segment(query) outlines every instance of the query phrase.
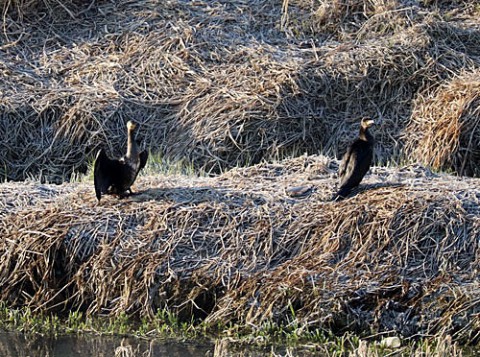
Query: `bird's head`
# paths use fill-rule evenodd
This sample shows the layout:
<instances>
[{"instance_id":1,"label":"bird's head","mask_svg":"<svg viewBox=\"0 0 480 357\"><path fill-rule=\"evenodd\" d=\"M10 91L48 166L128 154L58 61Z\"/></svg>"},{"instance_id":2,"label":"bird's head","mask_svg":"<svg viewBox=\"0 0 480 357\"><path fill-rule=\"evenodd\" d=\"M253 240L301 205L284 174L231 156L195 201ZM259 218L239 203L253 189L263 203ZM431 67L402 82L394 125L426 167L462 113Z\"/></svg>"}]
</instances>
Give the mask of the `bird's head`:
<instances>
[{"instance_id":1,"label":"bird's head","mask_svg":"<svg viewBox=\"0 0 480 357\"><path fill-rule=\"evenodd\" d=\"M129 131L133 131L135 130L137 125L133 121L129 120L127 123L127 130Z\"/></svg>"},{"instance_id":2,"label":"bird's head","mask_svg":"<svg viewBox=\"0 0 480 357\"><path fill-rule=\"evenodd\" d=\"M371 126L375 124L374 120L368 117L363 117L361 121L361 126L366 129L370 128Z\"/></svg>"}]
</instances>

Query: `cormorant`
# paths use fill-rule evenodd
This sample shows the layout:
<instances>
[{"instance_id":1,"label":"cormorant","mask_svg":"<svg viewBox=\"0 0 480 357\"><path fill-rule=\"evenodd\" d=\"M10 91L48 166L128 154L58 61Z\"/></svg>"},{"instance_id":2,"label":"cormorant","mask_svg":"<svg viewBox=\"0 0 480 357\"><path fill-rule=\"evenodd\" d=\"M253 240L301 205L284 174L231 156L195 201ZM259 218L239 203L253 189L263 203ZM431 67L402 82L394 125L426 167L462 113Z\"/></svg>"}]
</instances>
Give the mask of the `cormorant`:
<instances>
[{"instance_id":1,"label":"cormorant","mask_svg":"<svg viewBox=\"0 0 480 357\"><path fill-rule=\"evenodd\" d=\"M126 191L132 193L131 186L134 182L140 170L145 167L149 153L145 150L140 153L139 148L134 136L137 125L131 121L127 121L127 151L125 156L119 159L110 159L102 147L97 154L94 166L94 182L96 197L100 201L102 194L115 194L123 197Z\"/></svg>"},{"instance_id":2,"label":"cormorant","mask_svg":"<svg viewBox=\"0 0 480 357\"><path fill-rule=\"evenodd\" d=\"M370 167L373 157L374 138L368 130L375 122L369 118L362 118L360 126L359 137L350 145L341 162L338 173L340 186L339 190L334 198L336 200L341 200L350 194L352 189L358 186Z\"/></svg>"}]
</instances>

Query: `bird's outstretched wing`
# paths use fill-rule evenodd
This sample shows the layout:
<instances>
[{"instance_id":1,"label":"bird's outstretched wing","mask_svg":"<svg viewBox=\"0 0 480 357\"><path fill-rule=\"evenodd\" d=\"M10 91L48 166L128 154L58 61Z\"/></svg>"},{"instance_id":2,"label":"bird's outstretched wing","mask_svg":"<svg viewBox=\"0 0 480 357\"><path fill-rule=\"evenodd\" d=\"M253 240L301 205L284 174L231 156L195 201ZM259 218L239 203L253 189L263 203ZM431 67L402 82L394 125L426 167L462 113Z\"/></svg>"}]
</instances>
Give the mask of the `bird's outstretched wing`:
<instances>
[{"instance_id":1,"label":"bird's outstretched wing","mask_svg":"<svg viewBox=\"0 0 480 357\"><path fill-rule=\"evenodd\" d=\"M102 194L107 192L108 188L112 185L111 179L112 175L111 174L112 170L113 162L107 155L104 149L102 147L97 154L94 166L94 182L96 197L100 201Z\"/></svg>"},{"instance_id":2,"label":"bird's outstretched wing","mask_svg":"<svg viewBox=\"0 0 480 357\"><path fill-rule=\"evenodd\" d=\"M132 185L135 182L139 172L146 166L146 164L148 157L148 152L146 149L139 154L139 165L136 171L137 172L131 172L132 175L133 173L133 178L131 182Z\"/></svg>"},{"instance_id":3,"label":"bird's outstretched wing","mask_svg":"<svg viewBox=\"0 0 480 357\"><path fill-rule=\"evenodd\" d=\"M338 177L340 184L340 185L344 182L348 172L351 168L351 165L353 161L352 158L352 145L348 147L347 151L344 155L340 164L338 172Z\"/></svg>"},{"instance_id":4,"label":"bird's outstretched wing","mask_svg":"<svg viewBox=\"0 0 480 357\"><path fill-rule=\"evenodd\" d=\"M141 152L139 156L140 158L140 160L139 171L145 167L148 157L148 152L149 151L145 150Z\"/></svg>"}]
</instances>

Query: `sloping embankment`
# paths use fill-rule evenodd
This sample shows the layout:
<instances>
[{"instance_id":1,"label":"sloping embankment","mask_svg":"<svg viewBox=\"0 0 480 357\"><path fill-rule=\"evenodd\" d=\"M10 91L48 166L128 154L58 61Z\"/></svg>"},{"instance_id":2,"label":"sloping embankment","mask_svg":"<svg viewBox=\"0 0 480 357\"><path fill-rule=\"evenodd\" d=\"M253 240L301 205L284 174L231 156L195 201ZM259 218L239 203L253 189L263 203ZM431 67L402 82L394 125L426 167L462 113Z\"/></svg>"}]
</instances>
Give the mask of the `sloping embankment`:
<instances>
[{"instance_id":1,"label":"sloping embankment","mask_svg":"<svg viewBox=\"0 0 480 357\"><path fill-rule=\"evenodd\" d=\"M141 177L135 188L139 194L123 200L108 196L97 205L91 183L51 186L34 183L8 183L0 185L0 257L0 298L12 305L28 305L50 310L85 309L92 314L101 312L150 314L165 306L187 319L193 316L210 323L230 322L249 327L261 326L267 319L286 324L293 319L292 309L298 324L309 328L324 327L337 331L354 330L395 331L405 336L421 333L432 334L444 329L463 342L472 340L478 331L479 296L480 180L433 174L417 165L399 169L374 168L357 195L341 202L329 202L334 189L337 162L324 157L306 156L275 164L265 164L234 170L215 178L159 176ZM290 197L289 189L296 186L311 187L304 197Z\"/></svg>"}]
</instances>

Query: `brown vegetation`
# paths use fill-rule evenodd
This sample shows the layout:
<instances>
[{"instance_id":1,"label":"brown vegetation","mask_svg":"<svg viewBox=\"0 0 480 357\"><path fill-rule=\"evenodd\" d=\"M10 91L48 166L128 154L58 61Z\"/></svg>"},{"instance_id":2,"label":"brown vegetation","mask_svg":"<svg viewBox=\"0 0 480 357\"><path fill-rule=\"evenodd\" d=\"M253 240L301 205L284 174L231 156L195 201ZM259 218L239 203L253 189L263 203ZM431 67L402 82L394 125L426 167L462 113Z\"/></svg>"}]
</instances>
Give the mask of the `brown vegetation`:
<instances>
[{"instance_id":1,"label":"brown vegetation","mask_svg":"<svg viewBox=\"0 0 480 357\"><path fill-rule=\"evenodd\" d=\"M437 175L414 162L464 175L479 176L479 122L480 8L472 1L345 0L237 1L96 1L8 0L1 3L0 88L0 173L2 181L37 177L54 183L68 178L74 170L85 171L93 152L105 144L113 155L123 139L126 120L138 120L144 145L163 157L191 162L197 168L212 172L294 154L323 152L327 156L303 156L281 162L234 169L216 177L150 176L140 178L136 188L141 194L122 200L110 196L97 205L91 183L45 185L32 181L0 184L0 299L12 306L30 306L37 310L62 311L76 308L95 313L150 315L165 307L187 320L193 317L210 324L230 322L256 330L268 321L338 331L393 331L404 336L445 332L463 342L479 339L478 273L479 268L480 196L478 179ZM406 163L398 169L375 167L358 194L341 202L331 202L339 156L357 133L358 119L369 115L381 123L375 131L377 163Z\"/></svg>"},{"instance_id":2,"label":"brown vegetation","mask_svg":"<svg viewBox=\"0 0 480 357\"><path fill-rule=\"evenodd\" d=\"M323 328L339 331L390 331L406 336L444 332L463 342L476 340L478 331L478 287L480 220L480 187L478 179L457 179L447 175L436 175L419 166L408 166L398 169L374 168L356 195L341 202L331 202L338 162L319 156L304 156L283 162L236 169L217 177L143 176L135 188L140 194L122 200L109 196L98 205L91 184L42 185L32 182L24 184L6 183L0 186L1 208L0 241L0 299L11 304L45 310L83 309L91 313L151 315L158 309L167 308L187 321L193 316L212 325L231 322L246 328L260 328L267 320L288 324L294 322L304 329ZM290 190L294 187L307 187L311 190Z\"/></svg>"},{"instance_id":3,"label":"brown vegetation","mask_svg":"<svg viewBox=\"0 0 480 357\"><path fill-rule=\"evenodd\" d=\"M404 153L404 141L411 147L416 145L403 136L405 128L416 128L414 123L425 111L433 118L447 117L444 100L422 100L454 83L457 76L478 71L480 59L479 7L470 1L447 1L359 0L329 1L297 0L274 2L265 0L220 2L204 1L147 1L5 0L1 6L3 23L0 51L0 93L0 131L5 139L0 142L0 175L2 179L18 180L36 176L52 183L67 179L73 171L85 171L87 162L101 145L120 147L125 122L131 118L141 123L141 136L152 151L173 160L188 160L198 168L213 172L295 153L321 153L339 157L354 134L358 118L371 115L382 123L378 133L377 163L409 161L436 155L439 137L422 143L423 150L410 157L413 150ZM425 162L463 174L477 174L478 158L466 131L456 145L446 145L441 155L442 165L435 165L436 157ZM471 101L468 118L476 118L477 101ZM437 126L436 120L422 120L430 128L418 127L428 132ZM467 130L475 124L461 125L460 130Z\"/></svg>"},{"instance_id":4,"label":"brown vegetation","mask_svg":"<svg viewBox=\"0 0 480 357\"><path fill-rule=\"evenodd\" d=\"M459 175L480 176L480 71L475 71L465 73L440 86L432 95L419 97L418 102L413 114L412 119L406 131L406 151L409 156L438 170L450 170L454 168Z\"/></svg>"}]
</instances>

